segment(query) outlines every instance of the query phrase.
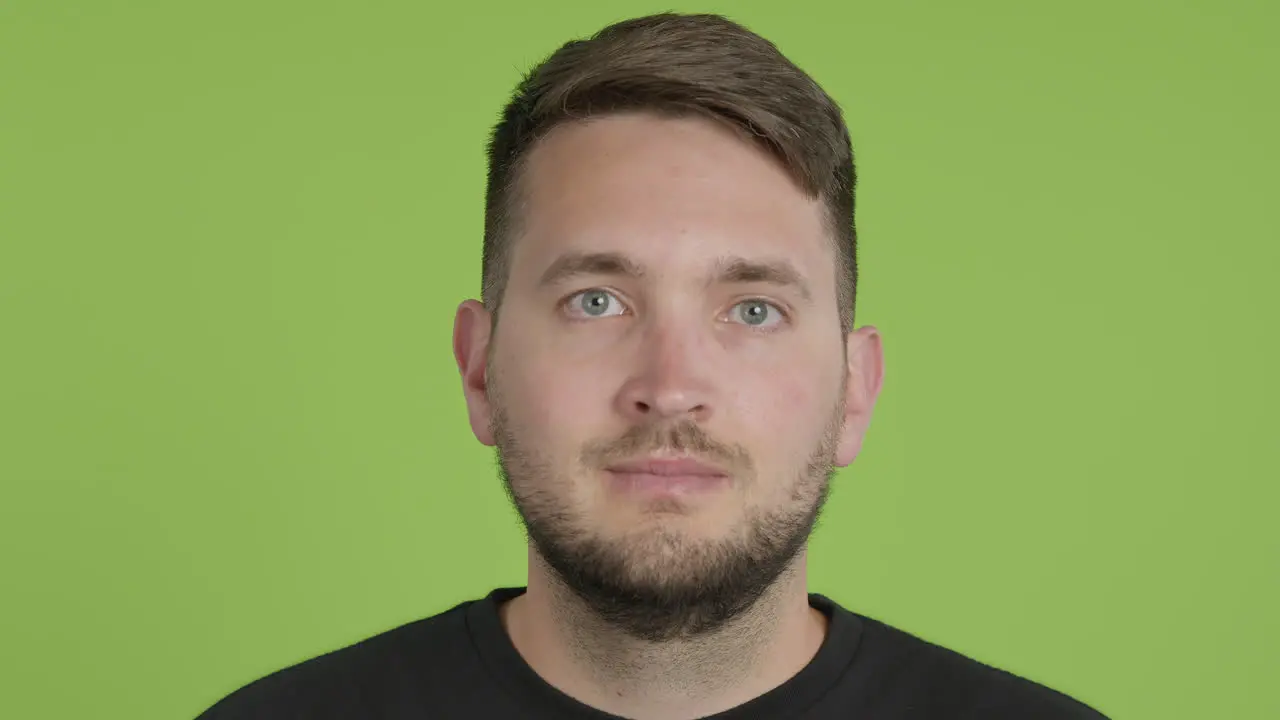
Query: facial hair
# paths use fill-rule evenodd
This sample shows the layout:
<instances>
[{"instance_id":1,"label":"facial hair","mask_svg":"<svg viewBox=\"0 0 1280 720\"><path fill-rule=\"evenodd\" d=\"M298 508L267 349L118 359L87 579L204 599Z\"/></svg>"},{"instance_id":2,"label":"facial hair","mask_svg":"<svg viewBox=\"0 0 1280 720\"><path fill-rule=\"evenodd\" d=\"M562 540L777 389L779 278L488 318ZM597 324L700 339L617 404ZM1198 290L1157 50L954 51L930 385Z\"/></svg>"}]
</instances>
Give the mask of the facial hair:
<instances>
[{"instance_id":1,"label":"facial hair","mask_svg":"<svg viewBox=\"0 0 1280 720\"><path fill-rule=\"evenodd\" d=\"M742 519L743 526L723 540L700 540L668 528L649 528L639 537L602 538L591 530L589 519L569 504L571 478L559 477L544 458L521 441L495 391L491 421L499 473L534 548L560 581L604 622L631 637L651 642L693 638L717 631L750 609L792 564L809 539L829 495L835 448L843 416L843 402L839 402L808 460L787 479L790 487L785 500L775 507L752 508ZM687 452L734 469L735 481L768 482L775 480L755 476L747 449L718 442L692 420L676 424L635 426L618 439L589 444L582 452L582 468L604 468L609 460L662 451Z\"/></svg>"}]
</instances>

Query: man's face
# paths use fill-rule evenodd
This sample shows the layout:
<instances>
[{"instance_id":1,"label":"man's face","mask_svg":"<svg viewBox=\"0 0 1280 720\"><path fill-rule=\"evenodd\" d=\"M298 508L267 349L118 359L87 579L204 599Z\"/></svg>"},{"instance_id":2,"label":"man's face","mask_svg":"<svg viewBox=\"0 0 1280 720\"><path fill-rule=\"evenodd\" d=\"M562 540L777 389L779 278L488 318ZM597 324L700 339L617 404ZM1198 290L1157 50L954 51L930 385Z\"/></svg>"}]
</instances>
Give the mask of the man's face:
<instances>
[{"instance_id":1,"label":"man's face","mask_svg":"<svg viewBox=\"0 0 1280 720\"><path fill-rule=\"evenodd\" d=\"M497 447L504 476L536 550L563 582L609 619L637 636L658 639L710 631L751 605L800 553L823 501L833 465L851 462L857 443L845 421L849 366L836 300L836 263L820 202L807 198L772 157L712 121L627 114L558 127L532 151L523 180L524 195L498 322L485 349L484 392L471 396L473 415L487 412L489 440Z\"/></svg>"}]
</instances>

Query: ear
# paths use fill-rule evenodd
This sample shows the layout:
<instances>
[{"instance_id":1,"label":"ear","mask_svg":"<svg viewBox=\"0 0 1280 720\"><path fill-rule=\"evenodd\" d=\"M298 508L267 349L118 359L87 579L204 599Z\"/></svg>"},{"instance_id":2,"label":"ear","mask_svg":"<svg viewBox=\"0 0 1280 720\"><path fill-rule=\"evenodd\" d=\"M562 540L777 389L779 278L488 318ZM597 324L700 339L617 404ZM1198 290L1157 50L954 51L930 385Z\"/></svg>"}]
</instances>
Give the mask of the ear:
<instances>
[{"instance_id":1,"label":"ear","mask_svg":"<svg viewBox=\"0 0 1280 720\"><path fill-rule=\"evenodd\" d=\"M871 419L871 414L883 384L883 350L880 336L875 326L864 326L847 335L847 380L846 385L844 422L836 453L836 466L843 467L850 465L859 453Z\"/></svg>"},{"instance_id":2,"label":"ear","mask_svg":"<svg viewBox=\"0 0 1280 720\"><path fill-rule=\"evenodd\" d=\"M453 352L460 374L470 422L474 435L482 444L491 446L495 444L491 426L491 410L486 377L489 345L491 340L491 315L481 303L475 300L467 300L458 307L455 317L453 337Z\"/></svg>"}]
</instances>

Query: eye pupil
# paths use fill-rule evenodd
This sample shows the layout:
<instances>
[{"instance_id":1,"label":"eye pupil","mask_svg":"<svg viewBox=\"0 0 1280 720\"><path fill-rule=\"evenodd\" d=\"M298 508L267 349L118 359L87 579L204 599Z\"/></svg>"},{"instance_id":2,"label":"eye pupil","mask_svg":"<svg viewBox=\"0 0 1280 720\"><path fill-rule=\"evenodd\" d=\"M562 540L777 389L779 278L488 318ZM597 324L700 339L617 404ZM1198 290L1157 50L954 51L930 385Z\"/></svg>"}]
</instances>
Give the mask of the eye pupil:
<instances>
[{"instance_id":1,"label":"eye pupil","mask_svg":"<svg viewBox=\"0 0 1280 720\"><path fill-rule=\"evenodd\" d=\"M581 304L584 311L589 314L593 315L597 315L607 310L609 302L609 297L606 293L599 291L586 292L582 297Z\"/></svg>"},{"instance_id":2,"label":"eye pupil","mask_svg":"<svg viewBox=\"0 0 1280 720\"><path fill-rule=\"evenodd\" d=\"M741 305L740 315L744 322L754 325L764 322L767 317L768 308L766 304L761 302L748 302Z\"/></svg>"}]
</instances>

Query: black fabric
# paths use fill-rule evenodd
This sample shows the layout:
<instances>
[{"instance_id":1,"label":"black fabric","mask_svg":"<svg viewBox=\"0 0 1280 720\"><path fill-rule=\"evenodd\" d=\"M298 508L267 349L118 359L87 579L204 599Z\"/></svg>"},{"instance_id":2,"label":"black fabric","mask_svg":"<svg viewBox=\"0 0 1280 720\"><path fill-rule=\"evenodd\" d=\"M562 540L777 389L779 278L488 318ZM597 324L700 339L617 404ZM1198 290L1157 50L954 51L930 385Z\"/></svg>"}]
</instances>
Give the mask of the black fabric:
<instances>
[{"instance_id":1,"label":"black fabric","mask_svg":"<svg viewBox=\"0 0 1280 720\"><path fill-rule=\"evenodd\" d=\"M498 607L525 588L498 588L485 597L273 673L235 691L202 714L197 720L471 720L487 718L528 718L532 720L619 720L616 716L583 705L546 683L524 662L500 623ZM984 664L848 610L822 595L810 594L810 603L829 617L828 635L813 660L791 680L743 705L710 717L716 720L840 719L897 720L971 719L1106 720L1099 712L1054 690Z\"/></svg>"}]
</instances>

